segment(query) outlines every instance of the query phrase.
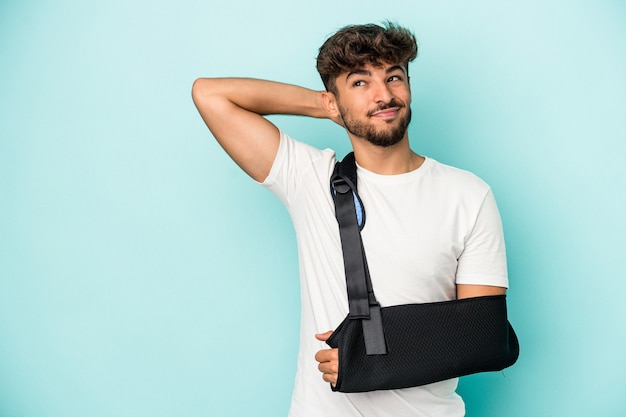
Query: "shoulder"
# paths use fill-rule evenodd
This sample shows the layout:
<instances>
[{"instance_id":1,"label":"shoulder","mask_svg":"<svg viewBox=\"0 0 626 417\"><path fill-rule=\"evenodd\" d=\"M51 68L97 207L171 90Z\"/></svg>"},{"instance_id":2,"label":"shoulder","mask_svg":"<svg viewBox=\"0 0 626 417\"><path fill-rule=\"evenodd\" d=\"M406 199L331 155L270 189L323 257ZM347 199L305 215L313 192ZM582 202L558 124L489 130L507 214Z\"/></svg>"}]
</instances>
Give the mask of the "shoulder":
<instances>
[{"instance_id":1,"label":"shoulder","mask_svg":"<svg viewBox=\"0 0 626 417\"><path fill-rule=\"evenodd\" d=\"M290 161L295 161L299 163L309 161L315 161L321 159L330 160L335 158L335 151L330 149L319 149L313 146L295 139L284 132L280 130L280 141L278 153L273 165L277 165Z\"/></svg>"},{"instance_id":2,"label":"shoulder","mask_svg":"<svg viewBox=\"0 0 626 417\"><path fill-rule=\"evenodd\" d=\"M279 149L268 176L262 184L285 200L292 199L301 187L323 187L325 191L328 186L328 182L336 161L335 151L328 149L321 150L315 147L292 138L281 130Z\"/></svg>"},{"instance_id":3,"label":"shoulder","mask_svg":"<svg viewBox=\"0 0 626 417\"><path fill-rule=\"evenodd\" d=\"M269 176L265 183L270 182L282 175L288 175L292 177L303 175L312 169L325 171L330 167L334 167L336 160L335 150L327 149L322 150L310 145L292 138L287 134L281 131L279 148Z\"/></svg>"},{"instance_id":4,"label":"shoulder","mask_svg":"<svg viewBox=\"0 0 626 417\"><path fill-rule=\"evenodd\" d=\"M467 170L448 165L431 158L426 158L424 166L427 175L435 181L442 183L441 185L455 189L470 191L484 194L490 190L490 186L481 178L475 174Z\"/></svg>"}]
</instances>

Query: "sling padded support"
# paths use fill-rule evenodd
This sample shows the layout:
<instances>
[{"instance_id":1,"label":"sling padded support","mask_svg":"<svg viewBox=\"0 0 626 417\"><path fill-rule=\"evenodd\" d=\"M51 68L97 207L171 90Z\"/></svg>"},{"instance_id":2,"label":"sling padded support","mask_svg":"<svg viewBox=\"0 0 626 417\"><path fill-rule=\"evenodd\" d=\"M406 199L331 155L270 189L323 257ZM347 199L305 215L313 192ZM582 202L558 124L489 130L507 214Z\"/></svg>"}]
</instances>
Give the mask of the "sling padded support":
<instances>
[{"instance_id":1,"label":"sling padded support","mask_svg":"<svg viewBox=\"0 0 626 417\"><path fill-rule=\"evenodd\" d=\"M435 303L401 305L381 308L381 312L387 346L387 355L366 355L361 319L345 318L326 343L339 351L339 374L337 383L332 390L343 392L362 392L384 389L396 389L422 385L479 372L499 371L515 363L519 355L519 346L517 338L507 318L506 295L479 297Z\"/></svg>"}]
</instances>

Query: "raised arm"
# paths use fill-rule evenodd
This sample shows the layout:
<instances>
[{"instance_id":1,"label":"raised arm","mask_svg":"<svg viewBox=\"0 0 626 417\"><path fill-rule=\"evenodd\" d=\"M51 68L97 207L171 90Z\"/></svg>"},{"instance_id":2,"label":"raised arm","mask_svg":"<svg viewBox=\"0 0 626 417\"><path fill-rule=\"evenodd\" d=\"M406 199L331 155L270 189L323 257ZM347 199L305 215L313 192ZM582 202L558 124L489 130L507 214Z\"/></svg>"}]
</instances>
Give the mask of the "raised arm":
<instances>
[{"instance_id":1,"label":"raised arm","mask_svg":"<svg viewBox=\"0 0 626 417\"><path fill-rule=\"evenodd\" d=\"M246 173L259 182L264 181L270 170L278 149L279 141L279 130L263 116L273 114L281 114L298 115L321 118L327 118L328 114L324 107L322 97L324 93L293 85L261 80L238 78L201 78L194 82L192 93L194 102L204 121L214 136L229 155Z\"/></svg>"}]
</instances>

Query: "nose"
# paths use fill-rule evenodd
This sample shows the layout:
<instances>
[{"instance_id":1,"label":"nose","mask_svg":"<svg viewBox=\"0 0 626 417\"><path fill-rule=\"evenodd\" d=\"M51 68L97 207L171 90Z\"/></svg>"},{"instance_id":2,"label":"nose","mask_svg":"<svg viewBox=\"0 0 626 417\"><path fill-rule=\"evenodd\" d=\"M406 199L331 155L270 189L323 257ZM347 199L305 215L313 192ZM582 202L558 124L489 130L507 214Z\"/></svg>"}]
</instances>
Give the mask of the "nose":
<instances>
[{"instance_id":1,"label":"nose","mask_svg":"<svg viewBox=\"0 0 626 417\"><path fill-rule=\"evenodd\" d=\"M374 91L374 101L377 103L383 103L387 104L387 103L391 102L394 96L387 83L385 82L381 82L377 84L377 85Z\"/></svg>"}]
</instances>

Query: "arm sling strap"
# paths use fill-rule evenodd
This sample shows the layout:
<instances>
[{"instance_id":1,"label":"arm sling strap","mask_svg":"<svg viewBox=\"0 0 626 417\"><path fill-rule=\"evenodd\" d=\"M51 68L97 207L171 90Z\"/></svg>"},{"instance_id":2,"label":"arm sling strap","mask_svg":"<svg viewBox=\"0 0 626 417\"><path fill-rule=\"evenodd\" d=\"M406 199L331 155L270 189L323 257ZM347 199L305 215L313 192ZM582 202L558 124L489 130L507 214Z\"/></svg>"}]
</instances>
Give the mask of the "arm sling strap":
<instances>
[{"instance_id":1,"label":"arm sling strap","mask_svg":"<svg viewBox=\"0 0 626 417\"><path fill-rule=\"evenodd\" d=\"M342 392L362 392L413 387L480 372L501 370L514 364L519 356L519 345L516 335L507 318L506 295L484 296L450 301L381 307L376 300L368 270L360 232L365 224L365 211L357 190L356 163L352 152L337 163L331 181L331 193L334 200L342 247L350 312L327 341L328 345L339 350L338 380L331 390Z\"/></svg>"}]
</instances>

